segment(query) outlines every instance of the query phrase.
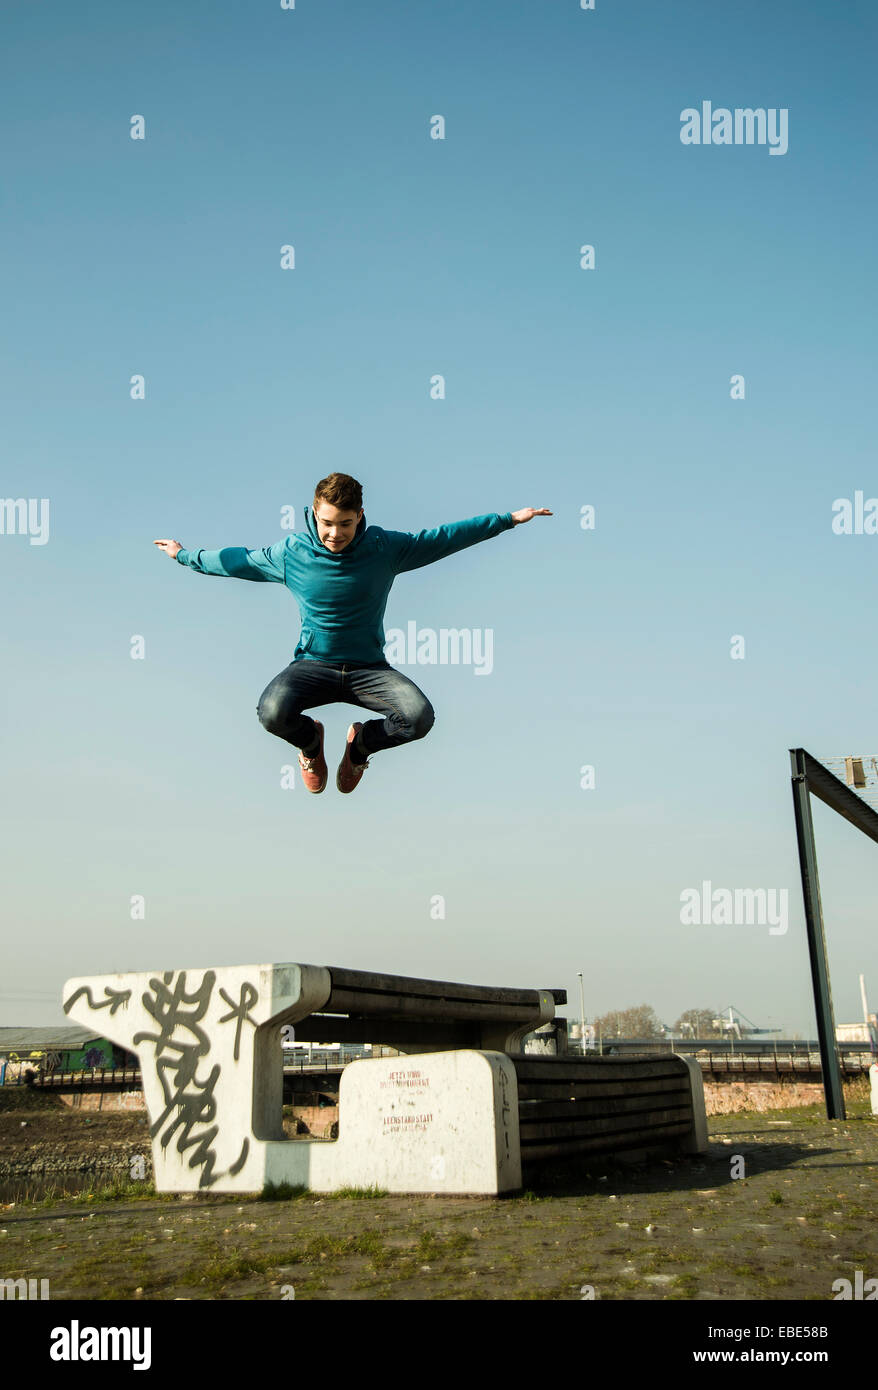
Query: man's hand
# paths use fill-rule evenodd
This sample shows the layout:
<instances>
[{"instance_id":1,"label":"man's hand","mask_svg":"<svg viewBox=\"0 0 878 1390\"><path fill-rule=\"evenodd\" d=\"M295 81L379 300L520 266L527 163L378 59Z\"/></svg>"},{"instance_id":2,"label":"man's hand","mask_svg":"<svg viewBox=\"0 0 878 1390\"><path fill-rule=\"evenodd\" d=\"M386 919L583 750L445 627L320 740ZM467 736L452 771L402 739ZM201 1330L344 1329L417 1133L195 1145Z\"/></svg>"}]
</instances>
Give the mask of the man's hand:
<instances>
[{"instance_id":1,"label":"man's hand","mask_svg":"<svg viewBox=\"0 0 878 1390\"><path fill-rule=\"evenodd\" d=\"M174 560L179 552L184 548L179 541L168 539L160 539L153 542L157 546L170 556Z\"/></svg>"},{"instance_id":2,"label":"man's hand","mask_svg":"<svg viewBox=\"0 0 878 1390\"><path fill-rule=\"evenodd\" d=\"M538 515L554 515L549 509L543 508L536 509L531 507L519 510L510 514L514 524L521 524L526 522Z\"/></svg>"}]
</instances>

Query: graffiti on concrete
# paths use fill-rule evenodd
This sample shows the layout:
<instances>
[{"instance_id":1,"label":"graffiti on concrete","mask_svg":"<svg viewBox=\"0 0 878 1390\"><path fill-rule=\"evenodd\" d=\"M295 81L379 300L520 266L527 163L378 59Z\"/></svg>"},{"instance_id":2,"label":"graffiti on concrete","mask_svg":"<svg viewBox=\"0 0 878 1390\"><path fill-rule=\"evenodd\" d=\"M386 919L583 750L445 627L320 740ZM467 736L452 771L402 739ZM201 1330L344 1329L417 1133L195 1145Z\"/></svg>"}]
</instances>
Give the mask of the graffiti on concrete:
<instances>
[{"instance_id":1,"label":"graffiti on concrete","mask_svg":"<svg viewBox=\"0 0 878 1390\"><path fill-rule=\"evenodd\" d=\"M93 1011L109 1007L111 1016L115 1014L116 1010L123 1004L127 1004L131 996L131 990L115 990L106 985L103 993L107 996L101 1003L96 1003L93 998L90 986L80 986L63 1005L65 1014L68 1014L80 996L85 995L89 1006Z\"/></svg>"},{"instance_id":2,"label":"graffiti on concrete","mask_svg":"<svg viewBox=\"0 0 878 1390\"><path fill-rule=\"evenodd\" d=\"M250 1015L249 1010L258 1000L258 991L251 983L243 982L240 989L240 998L237 1006L223 988L219 992L222 998L230 1007L230 1012L222 1016L219 1021L221 1024L236 1018L236 1028L234 1048L234 1060L239 1061L240 1040L242 1027L245 1020L256 1027L256 1021Z\"/></svg>"},{"instance_id":3,"label":"graffiti on concrete","mask_svg":"<svg viewBox=\"0 0 878 1390\"><path fill-rule=\"evenodd\" d=\"M215 1171L216 1157L213 1147L219 1129L214 1091L221 1072L221 1065L215 1062L207 1074L198 1077L199 1065L210 1055L210 1039L201 1024L210 1002L216 979L215 972L206 970L198 987L187 994L187 971L171 972L150 979L150 992L142 996L143 1007L157 1023L157 1033L141 1032L134 1035L133 1044L153 1043L155 1068L166 1106L150 1126L151 1137L159 1135L162 1148L166 1149L177 1133L176 1149L181 1155L190 1149L189 1168L200 1168L199 1187L211 1187L222 1174ZM249 1140L245 1137L238 1157L227 1171L233 1176L243 1168L249 1149ZM242 1001L248 1001L239 1020L239 1028L248 1007L259 996L251 984L241 988Z\"/></svg>"},{"instance_id":4,"label":"graffiti on concrete","mask_svg":"<svg viewBox=\"0 0 878 1390\"><path fill-rule=\"evenodd\" d=\"M188 1158L188 1167L199 1170L199 1188L212 1187L224 1174L216 1169L215 1141L218 1134L216 1087L222 1072L221 1062L210 1063L211 1037L203 1024L213 997L217 972L206 970L197 986L187 989L187 970L150 977L148 990L140 997L144 1009L156 1026L135 1032L130 1042L139 1053L143 1072L150 1070L145 1047L152 1046L152 1069L161 1089L163 1107L150 1123L150 1134L166 1151L176 1138L176 1152ZM234 1062L239 1062L243 1024L258 1025L250 1011L260 998L257 988L247 980L241 984L237 1002L221 988L218 993L230 1010L217 1020L223 1025L235 1021ZM96 1003L88 986L81 986L64 1005L67 1012L83 993L91 1009L110 1008L111 1013L131 998L131 991L115 991L105 986L106 999ZM233 1177L243 1169L249 1152L249 1139L245 1136L238 1156L226 1172Z\"/></svg>"}]
</instances>

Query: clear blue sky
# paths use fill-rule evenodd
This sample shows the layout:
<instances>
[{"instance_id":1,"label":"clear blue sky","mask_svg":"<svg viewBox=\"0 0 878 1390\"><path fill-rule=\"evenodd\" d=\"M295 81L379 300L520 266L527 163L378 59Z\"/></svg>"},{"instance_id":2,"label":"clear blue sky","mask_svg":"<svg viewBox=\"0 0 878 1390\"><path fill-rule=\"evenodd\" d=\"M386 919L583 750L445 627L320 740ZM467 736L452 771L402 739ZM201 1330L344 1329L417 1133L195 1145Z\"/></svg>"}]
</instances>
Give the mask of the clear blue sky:
<instances>
[{"instance_id":1,"label":"clear blue sky","mask_svg":"<svg viewBox=\"0 0 878 1390\"><path fill-rule=\"evenodd\" d=\"M2 495L50 499L50 543L0 535L4 728L2 1023L54 1022L68 975L289 959L483 983L568 987L575 1018L582 969L588 1015L647 1001L670 1024L684 1008L736 1005L759 1024L814 1031L786 751L801 743L817 756L876 751L875 536L832 534L833 499L878 494L874 440L875 6L632 1L467 3L185 4L56 3L8 8L2 22ZM151 542L172 536L188 547L265 546L282 537L281 507L310 504L316 480L336 468L362 480L367 522L405 531L534 504L555 513L396 582L385 625L494 629L494 669L403 667L435 704L436 726L422 743L376 756L353 797L280 789L280 769L296 752L261 729L254 710L261 690L290 661L299 629L295 602L281 587L202 577L170 562ZM861 969L878 1004L874 919L878 850L819 805L815 810L837 1020L857 1020ZM680 924L680 892L708 879L716 886L789 889L790 931ZM681 145L680 111L701 105L788 109L790 149ZM354 710L325 713L332 770ZM146 920L130 920L131 895L146 896ZM579 269L582 244L596 246L596 269ZM582 505L597 507L596 530L579 528ZM132 375L145 375L146 400L129 399ZM145 117L146 140L129 139L131 116ZM746 400L729 399L734 373L746 378ZM429 398L435 373L447 378L446 400ZM729 659L733 635L746 638L746 660ZM596 789L580 789L582 765L595 765ZM146 659L130 660L132 635L145 637ZM446 897L445 920L430 918L432 895ZM279 268L283 245L295 246L295 270Z\"/></svg>"}]
</instances>

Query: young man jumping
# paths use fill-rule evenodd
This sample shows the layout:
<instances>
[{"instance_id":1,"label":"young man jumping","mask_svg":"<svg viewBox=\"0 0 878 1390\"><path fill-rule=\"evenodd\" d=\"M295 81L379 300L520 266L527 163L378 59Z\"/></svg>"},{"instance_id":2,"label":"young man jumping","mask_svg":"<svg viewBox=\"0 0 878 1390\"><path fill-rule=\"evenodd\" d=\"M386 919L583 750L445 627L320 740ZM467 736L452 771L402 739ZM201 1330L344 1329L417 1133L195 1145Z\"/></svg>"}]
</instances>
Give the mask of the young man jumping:
<instances>
[{"instance_id":1,"label":"young man jumping","mask_svg":"<svg viewBox=\"0 0 878 1390\"><path fill-rule=\"evenodd\" d=\"M425 566L550 511L544 508L484 515L413 534L366 526L360 483L336 471L316 484L313 509L304 508L307 528L259 551L242 548L188 551L176 540L157 540L153 543L180 563L200 573L284 584L298 601L302 627L292 662L264 689L256 710L265 729L297 747L303 783L312 794L324 791L328 773L323 750L324 726L303 711L339 701L379 712L383 717L350 725L336 780L338 791L349 794L358 784L372 754L422 738L434 724L434 711L427 697L409 678L390 666L384 655L383 617L392 583L399 574Z\"/></svg>"}]
</instances>

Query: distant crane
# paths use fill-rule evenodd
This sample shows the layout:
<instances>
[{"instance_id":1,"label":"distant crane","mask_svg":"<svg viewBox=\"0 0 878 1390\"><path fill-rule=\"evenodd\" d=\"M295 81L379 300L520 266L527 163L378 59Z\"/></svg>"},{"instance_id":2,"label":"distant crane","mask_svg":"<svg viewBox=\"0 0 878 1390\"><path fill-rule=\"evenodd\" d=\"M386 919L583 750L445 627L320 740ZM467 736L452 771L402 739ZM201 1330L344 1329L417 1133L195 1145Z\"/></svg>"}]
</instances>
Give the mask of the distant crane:
<instances>
[{"instance_id":1,"label":"distant crane","mask_svg":"<svg viewBox=\"0 0 878 1390\"><path fill-rule=\"evenodd\" d=\"M767 1028L756 1026L734 1006L730 1004L726 1010L712 1020L713 1026L721 1029L723 1033L739 1039L754 1034L779 1033L783 1030L779 1027Z\"/></svg>"}]
</instances>

